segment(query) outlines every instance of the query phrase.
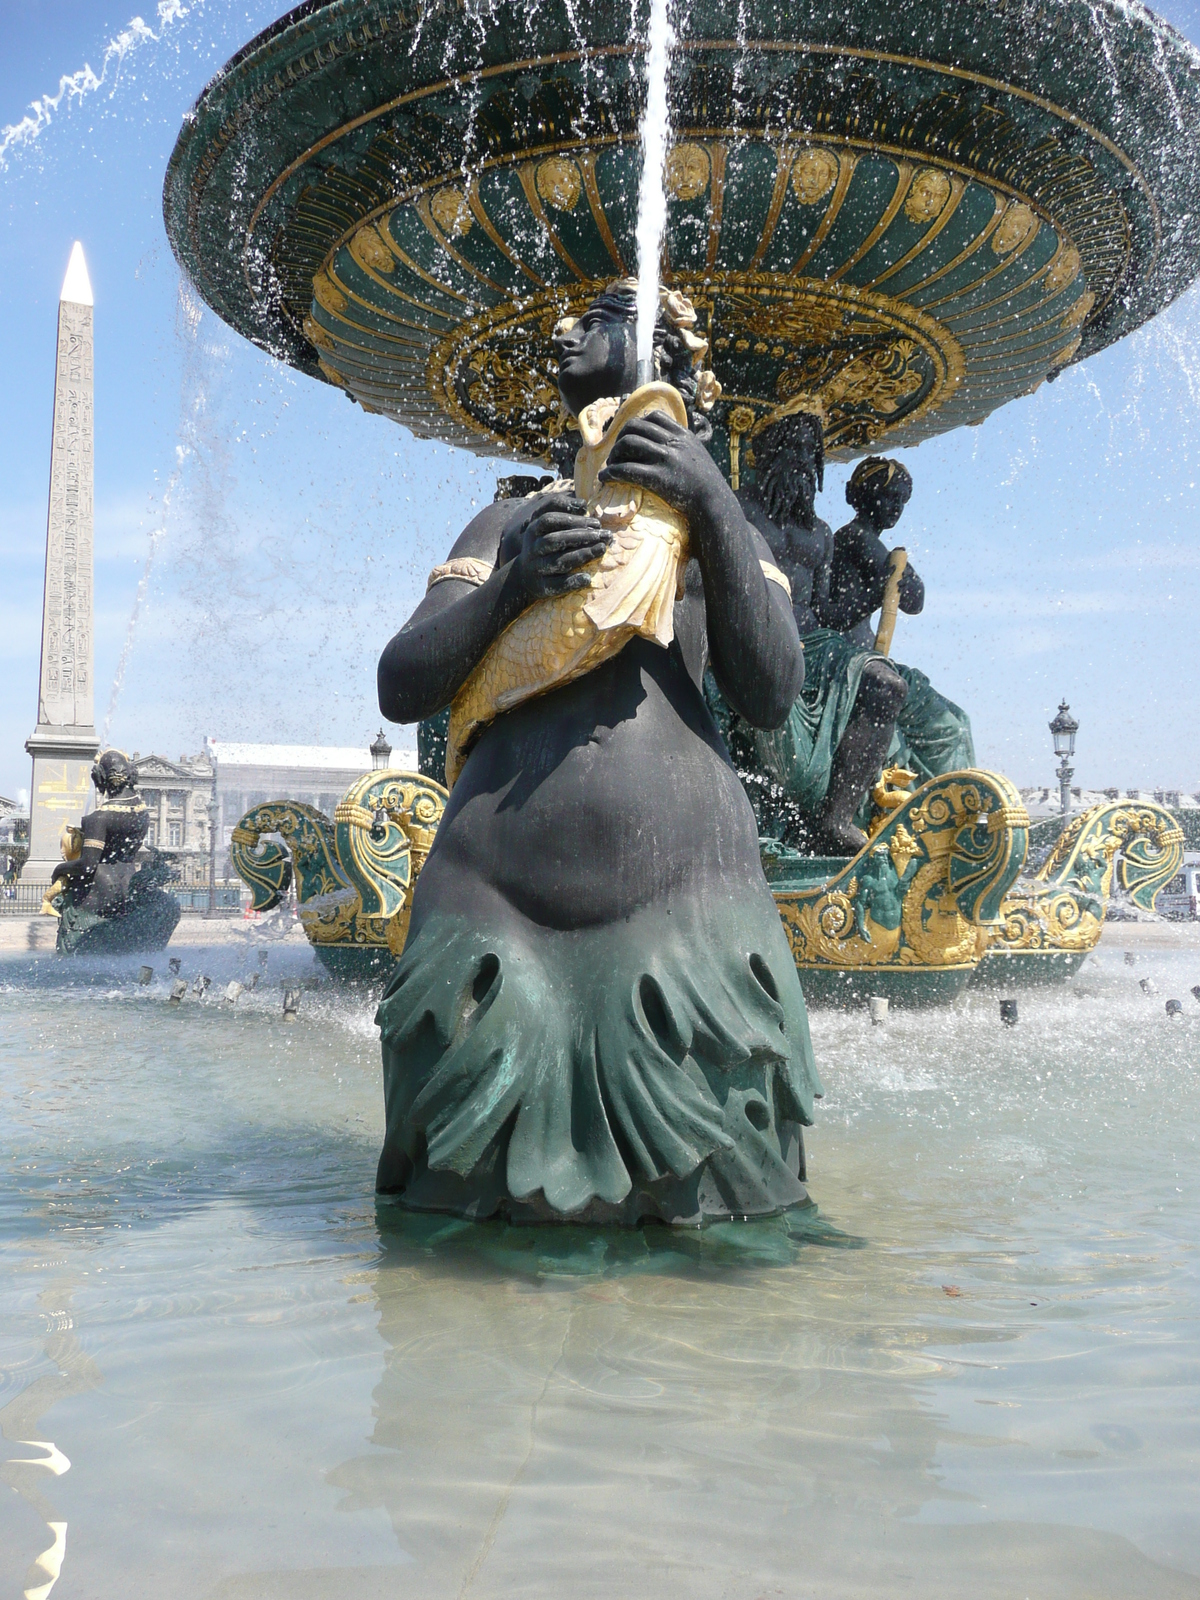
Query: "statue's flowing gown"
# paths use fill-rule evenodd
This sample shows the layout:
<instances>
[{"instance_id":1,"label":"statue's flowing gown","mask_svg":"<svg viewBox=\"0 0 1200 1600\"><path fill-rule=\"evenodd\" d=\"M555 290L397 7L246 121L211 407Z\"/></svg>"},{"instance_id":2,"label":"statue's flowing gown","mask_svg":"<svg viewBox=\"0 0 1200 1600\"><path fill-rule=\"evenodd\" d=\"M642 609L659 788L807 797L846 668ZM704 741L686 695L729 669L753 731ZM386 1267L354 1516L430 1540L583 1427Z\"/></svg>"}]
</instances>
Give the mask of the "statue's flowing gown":
<instances>
[{"instance_id":1,"label":"statue's flowing gown","mask_svg":"<svg viewBox=\"0 0 1200 1600\"><path fill-rule=\"evenodd\" d=\"M408 941L380 1005L387 1121L377 1186L413 1207L518 1219L696 1223L712 1218L768 1214L805 1201L802 1125L810 1123L819 1086L796 969L760 865L755 820L676 635L669 647L639 636L591 672L494 718L470 749L416 890Z\"/></svg>"}]
</instances>

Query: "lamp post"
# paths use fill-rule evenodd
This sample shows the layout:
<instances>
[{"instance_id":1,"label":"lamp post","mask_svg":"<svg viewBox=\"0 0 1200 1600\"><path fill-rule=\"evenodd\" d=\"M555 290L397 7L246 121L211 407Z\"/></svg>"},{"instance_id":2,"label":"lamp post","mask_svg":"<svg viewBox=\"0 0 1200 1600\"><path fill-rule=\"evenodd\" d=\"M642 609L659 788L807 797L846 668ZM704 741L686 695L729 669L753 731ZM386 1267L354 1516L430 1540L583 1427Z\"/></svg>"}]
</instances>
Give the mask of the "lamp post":
<instances>
[{"instance_id":1,"label":"lamp post","mask_svg":"<svg viewBox=\"0 0 1200 1600\"><path fill-rule=\"evenodd\" d=\"M1055 754L1060 757L1058 772L1060 791L1060 806L1062 817L1067 817L1070 807L1070 783L1074 770L1068 763L1074 752L1076 735L1079 725L1070 713L1068 703L1064 700L1060 705L1056 715L1049 725L1053 740Z\"/></svg>"},{"instance_id":2,"label":"lamp post","mask_svg":"<svg viewBox=\"0 0 1200 1600\"><path fill-rule=\"evenodd\" d=\"M215 916L216 902L215 898L216 886L215 878L219 827L217 759L210 740L205 740L209 747L212 776L212 781L209 802L209 884L208 905L206 916L211 919Z\"/></svg>"},{"instance_id":3,"label":"lamp post","mask_svg":"<svg viewBox=\"0 0 1200 1600\"><path fill-rule=\"evenodd\" d=\"M393 749L386 739L381 728L378 735L369 748L372 759L373 770L386 770Z\"/></svg>"}]
</instances>

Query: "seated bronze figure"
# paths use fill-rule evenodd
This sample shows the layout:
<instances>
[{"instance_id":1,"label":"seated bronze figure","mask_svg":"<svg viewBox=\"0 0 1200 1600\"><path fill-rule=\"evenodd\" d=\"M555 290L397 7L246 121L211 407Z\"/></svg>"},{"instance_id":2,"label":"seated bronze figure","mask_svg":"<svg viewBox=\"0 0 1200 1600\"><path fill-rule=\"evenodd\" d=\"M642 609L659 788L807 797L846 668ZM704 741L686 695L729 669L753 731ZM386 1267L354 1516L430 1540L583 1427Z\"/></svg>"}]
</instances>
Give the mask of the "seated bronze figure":
<instances>
[{"instance_id":1,"label":"seated bronze figure","mask_svg":"<svg viewBox=\"0 0 1200 1600\"><path fill-rule=\"evenodd\" d=\"M870 456L857 465L845 492L855 518L836 533L827 597L822 600L822 620L865 647L873 648L876 640L868 619L881 606L888 573L888 551L880 535L896 526L912 494L912 478L900 462ZM883 759L888 763L911 769L920 781L976 765L969 717L961 708L934 690L928 677L918 669L880 658L871 664L896 702L894 734ZM899 609L914 616L923 610L925 595L924 584L911 566L906 567L899 584Z\"/></svg>"},{"instance_id":2,"label":"seated bronze figure","mask_svg":"<svg viewBox=\"0 0 1200 1600\"><path fill-rule=\"evenodd\" d=\"M805 1201L802 1133L819 1090L799 981L759 860L755 819L705 703L700 685L707 665L746 723L767 728L784 720L803 683L803 660L784 577L705 449L703 345L686 299L664 294L654 338L660 384L637 390L633 285L621 280L555 336L561 395L584 435L575 482L485 507L463 531L411 619L386 647L379 665L380 709L395 722L424 720L450 706L448 807L416 889L407 943L380 1006L387 1126L376 1185L411 1207L518 1219L696 1223L713 1218L768 1214Z\"/></svg>"},{"instance_id":3,"label":"seated bronze figure","mask_svg":"<svg viewBox=\"0 0 1200 1600\"><path fill-rule=\"evenodd\" d=\"M158 949L166 945L180 917L179 902L160 887L172 877L169 865L154 851L145 850L150 815L137 787L137 767L123 752L109 748L98 755L90 774L97 794L97 806L83 817L70 858L55 868L44 908L59 916L57 947L60 955Z\"/></svg>"},{"instance_id":4,"label":"seated bronze figure","mask_svg":"<svg viewBox=\"0 0 1200 1600\"><path fill-rule=\"evenodd\" d=\"M743 511L768 544L792 588L794 613L806 656L805 683L786 720L774 729L748 729L710 682L709 699L753 798L763 833L810 854L840 857L856 854L867 843L860 816L867 793L885 765L911 765L921 779L974 764L966 715L934 692L923 674L893 663L877 650L867 620L882 603L890 555L879 534L896 524L911 494L911 478L901 464L870 458L858 465L846 493L858 516L835 536L815 512L815 497L824 480L823 426L815 414L799 412L772 425L755 440L755 480L738 492ZM925 587L914 570L907 567L899 581L899 607L910 614L921 611Z\"/></svg>"}]
</instances>

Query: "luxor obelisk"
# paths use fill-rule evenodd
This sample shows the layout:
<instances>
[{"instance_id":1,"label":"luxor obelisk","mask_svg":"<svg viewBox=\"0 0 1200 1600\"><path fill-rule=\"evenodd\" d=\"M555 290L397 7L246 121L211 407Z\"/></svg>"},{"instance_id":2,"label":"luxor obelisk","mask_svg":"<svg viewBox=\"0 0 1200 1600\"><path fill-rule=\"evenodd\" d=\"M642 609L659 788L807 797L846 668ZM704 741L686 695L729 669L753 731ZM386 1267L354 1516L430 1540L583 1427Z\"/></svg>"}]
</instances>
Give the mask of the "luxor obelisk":
<instances>
[{"instance_id":1,"label":"luxor obelisk","mask_svg":"<svg viewBox=\"0 0 1200 1600\"><path fill-rule=\"evenodd\" d=\"M93 656L93 295L81 244L75 243L60 294L37 727L25 745L33 759L29 851L21 881L46 882L61 858L59 839L63 824L80 822L90 794L90 768L99 744L94 727Z\"/></svg>"}]
</instances>

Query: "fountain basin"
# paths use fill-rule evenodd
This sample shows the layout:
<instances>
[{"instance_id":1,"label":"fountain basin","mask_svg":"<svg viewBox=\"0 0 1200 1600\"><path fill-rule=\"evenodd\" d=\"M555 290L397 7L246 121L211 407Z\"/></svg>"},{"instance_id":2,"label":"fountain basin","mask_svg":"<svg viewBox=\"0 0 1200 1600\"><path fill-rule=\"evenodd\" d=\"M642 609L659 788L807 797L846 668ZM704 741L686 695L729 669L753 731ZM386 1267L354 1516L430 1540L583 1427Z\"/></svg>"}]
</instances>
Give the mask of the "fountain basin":
<instances>
[{"instance_id":1,"label":"fountain basin","mask_svg":"<svg viewBox=\"0 0 1200 1600\"><path fill-rule=\"evenodd\" d=\"M1136 327L1175 297L1200 270L1200 245L1184 222L1200 202L1200 176L1191 157L1200 123L1200 68L1191 47L1141 6L968 0L949 8L865 0L851 10L805 0L781 14L762 0L690 6L672 62L665 279L694 299L726 397L719 408L717 454L728 467L755 430L797 404L823 411L833 455L906 445L984 416ZM483 452L543 460L562 427L548 337L559 314L580 311L606 280L633 270L644 50L627 14L590 1L416 9L398 0L334 0L300 7L249 44L206 89L182 131L166 178L165 219L174 249L209 305L255 343L413 429Z\"/></svg>"}]
</instances>

